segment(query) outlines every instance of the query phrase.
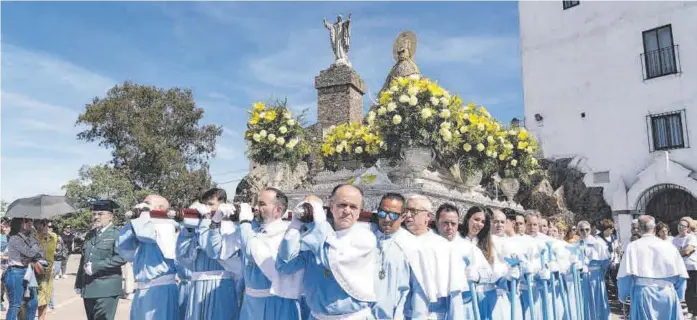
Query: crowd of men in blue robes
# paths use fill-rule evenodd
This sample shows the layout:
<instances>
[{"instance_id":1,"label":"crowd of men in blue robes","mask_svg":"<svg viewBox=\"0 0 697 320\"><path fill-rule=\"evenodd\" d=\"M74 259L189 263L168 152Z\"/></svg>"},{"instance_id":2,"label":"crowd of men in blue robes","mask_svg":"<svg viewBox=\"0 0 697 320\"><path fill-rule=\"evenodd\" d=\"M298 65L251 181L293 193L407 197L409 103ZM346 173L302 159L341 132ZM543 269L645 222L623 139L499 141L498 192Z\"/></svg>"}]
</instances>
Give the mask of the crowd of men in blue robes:
<instances>
[{"instance_id":1,"label":"crowd of men in blue robes","mask_svg":"<svg viewBox=\"0 0 697 320\"><path fill-rule=\"evenodd\" d=\"M170 209L167 200L154 194L135 207L140 213L121 228L115 246L121 257L132 262L137 286L129 317L135 320L185 319L190 320L285 319L458 319L593 320L611 318L605 281L610 258L606 244L590 234L590 224L579 222L580 241L571 244L539 233L539 216L533 212L526 214L526 233L521 235L506 233L509 223L504 213L496 209L475 206L462 213L454 206L446 203L435 209L428 198L420 195L385 194L369 222L359 221L363 207L363 191L354 185L342 184L333 190L326 206L320 198L310 195L290 211L287 196L276 188L266 188L258 196L256 206L228 204L224 189L211 189L190 207L200 213L200 218L185 218L181 221L151 217L149 211ZM627 304L631 300L629 319L684 319L679 305L684 299L686 271L676 248L655 238L655 219L643 215L638 222L643 238L629 244L618 271L619 299ZM307 219L308 206L313 215Z\"/></svg>"}]
</instances>

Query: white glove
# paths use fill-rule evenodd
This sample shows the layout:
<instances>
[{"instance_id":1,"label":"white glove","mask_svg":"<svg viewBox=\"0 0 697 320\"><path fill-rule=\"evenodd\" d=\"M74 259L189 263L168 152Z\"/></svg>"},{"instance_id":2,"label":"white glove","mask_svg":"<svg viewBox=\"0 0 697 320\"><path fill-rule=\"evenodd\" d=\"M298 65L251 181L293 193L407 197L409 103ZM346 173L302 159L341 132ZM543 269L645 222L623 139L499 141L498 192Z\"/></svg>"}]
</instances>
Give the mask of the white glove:
<instances>
[{"instance_id":1,"label":"white glove","mask_svg":"<svg viewBox=\"0 0 697 320\"><path fill-rule=\"evenodd\" d=\"M210 216L210 214L211 212L209 207L199 202L195 202L188 208L197 210L200 215L203 216Z\"/></svg>"},{"instance_id":2,"label":"white glove","mask_svg":"<svg viewBox=\"0 0 697 320\"><path fill-rule=\"evenodd\" d=\"M91 266L92 266L91 262L87 262L84 266L84 269L83 267L85 274L86 274L90 276L94 274L93 273Z\"/></svg>"},{"instance_id":3,"label":"white glove","mask_svg":"<svg viewBox=\"0 0 697 320\"><path fill-rule=\"evenodd\" d=\"M246 203L241 203L240 206L239 220L241 221L246 220L251 222L254 218L254 214L250 205Z\"/></svg>"},{"instance_id":4,"label":"white glove","mask_svg":"<svg viewBox=\"0 0 697 320\"><path fill-rule=\"evenodd\" d=\"M548 280L551 278L551 274L550 270L546 269L541 269L537 274L540 279L544 280Z\"/></svg>"},{"instance_id":5,"label":"white glove","mask_svg":"<svg viewBox=\"0 0 697 320\"><path fill-rule=\"evenodd\" d=\"M327 220L326 216L326 212L321 204L316 203L312 202L309 202L311 205L313 209L313 214L314 222L317 224L323 222Z\"/></svg>"},{"instance_id":6,"label":"white glove","mask_svg":"<svg viewBox=\"0 0 697 320\"><path fill-rule=\"evenodd\" d=\"M300 203L292 210L292 215L291 222L289 228L294 228L292 229L300 230L304 224L300 219L300 215L302 215L304 210L303 211L302 205L307 202L304 201Z\"/></svg>"},{"instance_id":7,"label":"white glove","mask_svg":"<svg viewBox=\"0 0 697 320\"><path fill-rule=\"evenodd\" d=\"M508 272L508 277L511 279L519 279L521 276L520 268L516 267L512 267L514 268L510 268Z\"/></svg>"},{"instance_id":8,"label":"white glove","mask_svg":"<svg viewBox=\"0 0 697 320\"><path fill-rule=\"evenodd\" d=\"M466 269L466 274L467 278L469 281L478 282L480 277L478 270L477 270L474 268L470 267Z\"/></svg>"},{"instance_id":9,"label":"white glove","mask_svg":"<svg viewBox=\"0 0 697 320\"><path fill-rule=\"evenodd\" d=\"M78 288L74 288L75 293L78 295L82 295L82 290Z\"/></svg>"},{"instance_id":10,"label":"white glove","mask_svg":"<svg viewBox=\"0 0 697 320\"><path fill-rule=\"evenodd\" d=\"M234 214L235 210L234 206L231 204L225 203L219 205L217 210L213 216L212 221L216 223L221 223L224 218L232 216Z\"/></svg>"}]
</instances>

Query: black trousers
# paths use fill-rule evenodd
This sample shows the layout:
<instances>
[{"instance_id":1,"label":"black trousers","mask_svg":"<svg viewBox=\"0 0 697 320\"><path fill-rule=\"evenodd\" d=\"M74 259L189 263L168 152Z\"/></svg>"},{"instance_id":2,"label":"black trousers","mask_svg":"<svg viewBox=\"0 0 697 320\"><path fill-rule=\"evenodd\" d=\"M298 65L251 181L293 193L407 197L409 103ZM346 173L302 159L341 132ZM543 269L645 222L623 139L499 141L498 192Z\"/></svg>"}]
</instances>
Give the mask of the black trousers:
<instances>
[{"instance_id":1,"label":"black trousers","mask_svg":"<svg viewBox=\"0 0 697 320\"><path fill-rule=\"evenodd\" d=\"M112 297L92 298L84 298L84 305L87 317L88 320L114 320L118 304L119 298L117 295Z\"/></svg>"},{"instance_id":2,"label":"black trousers","mask_svg":"<svg viewBox=\"0 0 697 320\"><path fill-rule=\"evenodd\" d=\"M687 281L685 293L685 301L687 305L689 312L693 314L693 315L697 315L697 270L691 270L687 272L689 277Z\"/></svg>"}]
</instances>

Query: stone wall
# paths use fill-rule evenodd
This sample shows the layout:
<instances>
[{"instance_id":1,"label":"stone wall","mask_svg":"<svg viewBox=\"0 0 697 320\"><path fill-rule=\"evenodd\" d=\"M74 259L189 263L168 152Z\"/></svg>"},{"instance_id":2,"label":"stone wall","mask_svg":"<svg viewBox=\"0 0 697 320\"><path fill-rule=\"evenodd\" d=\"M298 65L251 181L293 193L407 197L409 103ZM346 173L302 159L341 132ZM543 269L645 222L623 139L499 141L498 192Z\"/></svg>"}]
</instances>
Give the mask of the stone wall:
<instances>
[{"instance_id":1,"label":"stone wall","mask_svg":"<svg viewBox=\"0 0 697 320\"><path fill-rule=\"evenodd\" d=\"M350 67L345 65L333 65L329 68L322 71L315 79L315 87L318 91L318 97L317 122L319 131L323 134L330 126L352 121L361 122L363 118L363 95L365 91L365 85L357 72Z\"/></svg>"}]
</instances>

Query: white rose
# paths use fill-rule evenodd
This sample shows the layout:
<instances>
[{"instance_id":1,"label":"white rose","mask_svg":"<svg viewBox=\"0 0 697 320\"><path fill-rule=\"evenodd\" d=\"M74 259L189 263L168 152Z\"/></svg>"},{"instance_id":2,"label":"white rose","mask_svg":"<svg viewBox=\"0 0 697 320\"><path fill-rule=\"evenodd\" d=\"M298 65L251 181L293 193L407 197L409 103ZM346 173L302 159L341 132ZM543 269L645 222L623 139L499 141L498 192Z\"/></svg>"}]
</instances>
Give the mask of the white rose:
<instances>
[{"instance_id":1,"label":"white rose","mask_svg":"<svg viewBox=\"0 0 697 320\"><path fill-rule=\"evenodd\" d=\"M291 114L289 112L285 112L283 115L285 119L291 119Z\"/></svg>"},{"instance_id":2,"label":"white rose","mask_svg":"<svg viewBox=\"0 0 697 320\"><path fill-rule=\"evenodd\" d=\"M460 130L461 133L466 133L468 131L468 127L466 126L461 126L459 130Z\"/></svg>"},{"instance_id":3,"label":"white rose","mask_svg":"<svg viewBox=\"0 0 697 320\"><path fill-rule=\"evenodd\" d=\"M267 131L265 130L261 130L259 133L259 135L263 138L265 138L267 135Z\"/></svg>"},{"instance_id":4,"label":"white rose","mask_svg":"<svg viewBox=\"0 0 697 320\"><path fill-rule=\"evenodd\" d=\"M423 119L427 119L431 117L432 113L430 109L428 108L424 108L426 109L422 109L421 114L421 115Z\"/></svg>"},{"instance_id":5,"label":"white rose","mask_svg":"<svg viewBox=\"0 0 697 320\"><path fill-rule=\"evenodd\" d=\"M396 125L401 123L402 121L402 119L400 115L395 115L392 120L392 122Z\"/></svg>"},{"instance_id":6,"label":"white rose","mask_svg":"<svg viewBox=\"0 0 697 320\"><path fill-rule=\"evenodd\" d=\"M289 126L293 126L295 124L295 120L293 119L289 119L287 122L287 123Z\"/></svg>"},{"instance_id":7,"label":"white rose","mask_svg":"<svg viewBox=\"0 0 697 320\"><path fill-rule=\"evenodd\" d=\"M416 96L411 96L409 100L409 105L414 106L416 106L418 104L418 100Z\"/></svg>"},{"instance_id":8,"label":"white rose","mask_svg":"<svg viewBox=\"0 0 697 320\"><path fill-rule=\"evenodd\" d=\"M451 114L449 109L442 109L440 113L440 117L445 118L449 118Z\"/></svg>"},{"instance_id":9,"label":"white rose","mask_svg":"<svg viewBox=\"0 0 697 320\"><path fill-rule=\"evenodd\" d=\"M484 124L478 124L477 127L479 131L484 131L486 128Z\"/></svg>"},{"instance_id":10,"label":"white rose","mask_svg":"<svg viewBox=\"0 0 697 320\"><path fill-rule=\"evenodd\" d=\"M420 79L420 75L418 74L413 74L409 76L410 79L416 81L418 81Z\"/></svg>"},{"instance_id":11,"label":"white rose","mask_svg":"<svg viewBox=\"0 0 697 320\"><path fill-rule=\"evenodd\" d=\"M396 103L392 102L391 102L389 103L388 103L387 107L387 111L389 112L393 112L397 107Z\"/></svg>"},{"instance_id":12,"label":"white rose","mask_svg":"<svg viewBox=\"0 0 697 320\"><path fill-rule=\"evenodd\" d=\"M355 151L356 154L361 154L363 151L362 147L358 146L360 147L356 147L354 151Z\"/></svg>"},{"instance_id":13,"label":"white rose","mask_svg":"<svg viewBox=\"0 0 697 320\"><path fill-rule=\"evenodd\" d=\"M430 99L430 101L433 106L437 106L439 103L439 99L437 97L433 96Z\"/></svg>"},{"instance_id":14,"label":"white rose","mask_svg":"<svg viewBox=\"0 0 697 320\"><path fill-rule=\"evenodd\" d=\"M261 137L258 133L254 133L256 134L253 134L253 140L257 142L259 142L261 138Z\"/></svg>"},{"instance_id":15,"label":"white rose","mask_svg":"<svg viewBox=\"0 0 697 320\"><path fill-rule=\"evenodd\" d=\"M482 143L478 143L480 144L477 144L476 149L481 152L482 151L486 148L485 147Z\"/></svg>"},{"instance_id":16,"label":"white rose","mask_svg":"<svg viewBox=\"0 0 697 320\"><path fill-rule=\"evenodd\" d=\"M267 138L270 142L274 142L276 139L276 138L275 134L269 134Z\"/></svg>"},{"instance_id":17,"label":"white rose","mask_svg":"<svg viewBox=\"0 0 697 320\"><path fill-rule=\"evenodd\" d=\"M410 100L409 96L405 95L400 95L399 100L399 102L404 103L406 103L410 101Z\"/></svg>"},{"instance_id":18,"label":"white rose","mask_svg":"<svg viewBox=\"0 0 697 320\"><path fill-rule=\"evenodd\" d=\"M382 107L378 108L378 112L377 110L378 115L384 115L386 112L387 111L385 107Z\"/></svg>"},{"instance_id":19,"label":"white rose","mask_svg":"<svg viewBox=\"0 0 697 320\"><path fill-rule=\"evenodd\" d=\"M390 89L391 92L395 92L399 90L400 89L396 86L391 86Z\"/></svg>"},{"instance_id":20,"label":"white rose","mask_svg":"<svg viewBox=\"0 0 697 320\"><path fill-rule=\"evenodd\" d=\"M488 137L487 135L487 140L490 144L494 142L495 141L493 137L489 135Z\"/></svg>"},{"instance_id":21,"label":"white rose","mask_svg":"<svg viewBox=\"0 0 697 320\"><path fill-rule=\"evenodd\" d=\"M282 137L280 137L276 139L277 144L281 146L283 146L285 143L285 139Z\"/></svg>"},{"instance_id":22,"label":"white rose","mask_svg":"<svg viewBox=\"0 0 697 320\"><path fill-rule=\"evenodd\" d=\"M285 126L281 126L279 129L279 131L281 134L285 134L287 132L287 128Z\"/></svg>"},{"instance_id":23,"label":"white rose","mask_svg":"<svg viewBox=\"0 0 697 320\"><path fill-rule=\"evenodd\" d=\"M449 105L450 102L448 98L442 97L440 100L441 104L445 106Z\"/></svg>"},{"instance_id":24,"label":"white rose","mask_svg":"<svg viewBox=\"0 0 697 320\"><path fill-rule=\"evenodd\" d=\"M341 144L336 147L336 152L339 153L343 152L344 146L343 148L343 144L342 146Z\"/></svg>"},{"instance_id":25,"label":"white rose","mask_svg":"<svg viewBox=\"0 0 697 320\"><path fill-rule=\"evenodd\" d=\"M466 143L463 145L463 149L467 152L469 152L472 148L472 146L470 144Z\"/></svg>"},{"instance_id":26,"label":"white rose","mask_svg":"<svg viewBox=\"0 0 697 320\"><path fill-rule=\"evenodd\" d=\"M510 162L512 166L516 166L517 165L517 161L516 159L512 159L514 160L510 160L512 161Z\"/></svg>"}]
</instances>

